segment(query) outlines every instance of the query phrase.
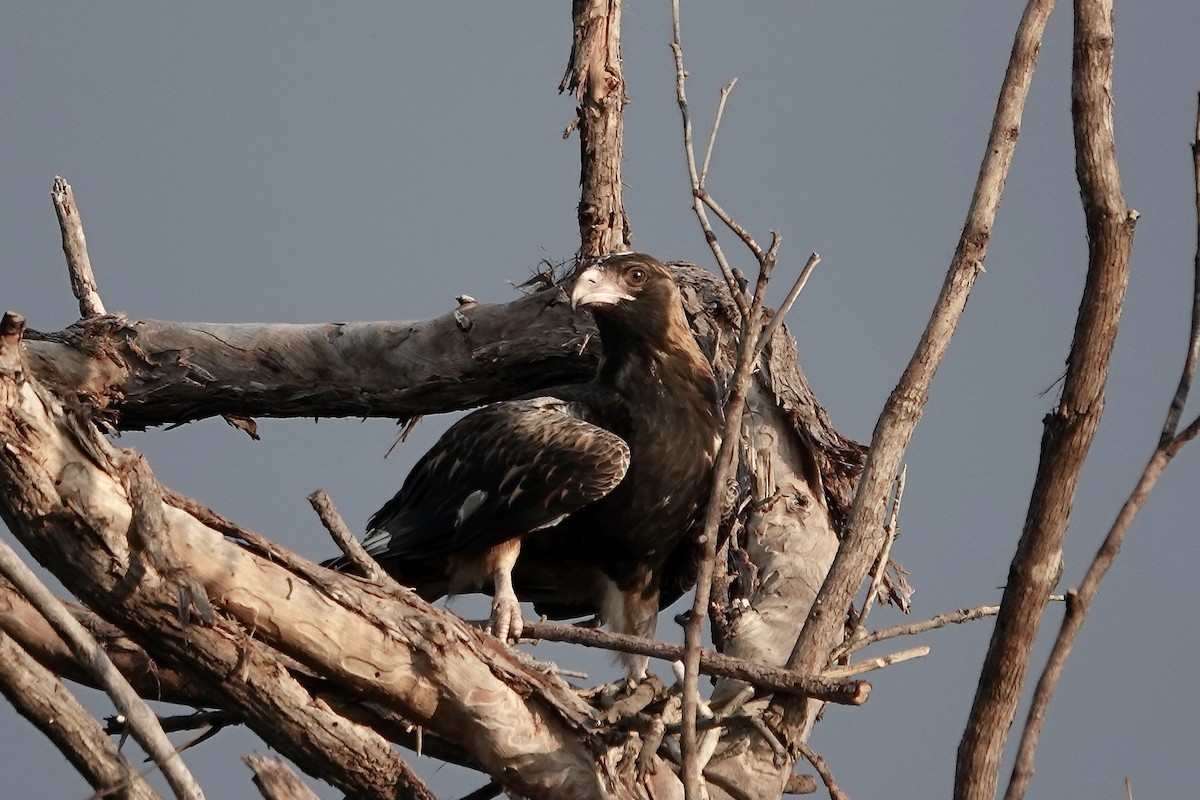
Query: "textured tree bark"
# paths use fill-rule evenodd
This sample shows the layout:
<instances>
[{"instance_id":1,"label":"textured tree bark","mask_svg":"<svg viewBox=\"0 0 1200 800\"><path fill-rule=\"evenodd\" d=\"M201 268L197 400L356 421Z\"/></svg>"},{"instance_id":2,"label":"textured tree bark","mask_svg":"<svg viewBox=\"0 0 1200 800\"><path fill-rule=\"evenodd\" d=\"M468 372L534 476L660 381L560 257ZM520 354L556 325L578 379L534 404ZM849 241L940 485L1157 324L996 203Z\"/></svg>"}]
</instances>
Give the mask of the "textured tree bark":
<instances>
[{"instance_id":1,"label":"textured tree bark","mask_svg":"<svg viewBox=\"0 0 1200 800\"><path fill-rule=\"evenodd\" d=\"M243 760L254 773L254 780L265 800L320 800L281 760L254 755L244 755Z\"/></svg>"},{"instance_id":2,"label":"textured tree bark","mask_svg":"<svg viewBox=\"0 0 1200 800\"><path fill-rule=\"evenodd\" d=\"M221 414L241 417L374 416L403 418L468 407L551 383L583 380L593 372L598 348L593 344L582 361L577 353L595 327L578 323L556 289L537 292L504 305L472 303L430 320L369 323L335 323L315 325L174 323L109 316L83 320L62 331L49 334L26 332L25 355L36 377L62 396L79 396L120 429L138 429L165 424L178 424Z\"/></svg>"},{"instance_id":3,"label":"textured tree bark","mask_svg":"<svg viewBox=\"0 0 1200 800\"><path fill-rule=\"evenodd\" d=\"M1088 271L1059 404L1045 420L1038 468L1027 517L1010 571L969 719L958 752L955 795L959 800L990 800L996 793L1001 757L1020 697L1032 648L1050 593L1061 575L1063 543L1077 483L1103 410L1105 385L1126 289L1136 214L1125 203L1116 157L1112 115L1112 0L1075 0L1072 102L1076 149L1076 169L1082 195L1088 235Z\"/></svg>"},{"instance_id":4,"label":"textured tree bark","mask_svg":"<svg viewBox=\"0 0 1200 800\"><path fill-rule=\"evenodd\" d=\"M578 101L577 116L565 134L578 127L581 146L580 200L578 214L581 245L577 255L582 259L630 249L631 233L622 198L621 164L623 157L623 109L627 103L620 52L621 0L572 0L574 36L569 62L559 90L571 92Z\"/></svg>"},{"instance_id":5,"label":"textured tree bark","mask_svg":"<svg viewBox=\"0 0 1200 800\"><path fill-rule=\"evenodd\" d=\"M127 800L150 800L161 796L149 786L139 771L124 758L96 720L52 673L44 667L5 633L0 632L0 690L18 712L45 734L99 795Z\"/></svg>"},{"instance_id":6,"label":"textured tree bark","mask_svg":"<svg viewBox=\"0 0 1200 800\"><path fill-rule=\"evenodd\" d=\"M30 373L64 383L78 376L101 376L83 394L106 404L106 414L122 426L131 416L138 422L210 416L215 410L248 417L274 397L292 397L287 412L305 416L328 416L343 408L336 375L362 367L378 373L363 380L370 400L354 407L357 414L366 407L389 414L397 412L396 398L403 398L405 413L418 413L432 405L458 405L449 390L431 403L429 394L407 385L411 371L385 376L379 365L436 363L447 348L466 355L440 370L447 386L458 385L472 403L510 396L567 376L590 373L594 363L591 351L578 355L579 344L587 338L587 329L566 316L553 293L544 292L511 303L516 323L505 322L503 306L486 310L495 322L487 328L499 336L523 328L527 344L516 348L481 338L470 343L471 350L437 336L395 337L396 324L358 325L351 336L330 338L316 326L249 326L215 335L210 326L130 323L109 318L94 327L27 340L23 349L38 355L29 361ZM241 710L248 724L306 771L341 786L361 790L395 784L400 767L372 748L370 732L358 731L359 741L316 742L313 754L301 752L302 730L313 725L352 730L353 724L324 708L325 722L312 718L307 691L287 671L276 645L298 659L307 645L264 644L262 634L271 606L240 606L243 621L256 631L254 641L245 641L232 621L218 620L213 628L182 625L171 617L178 604L178 591L165 586L155 609L135 610L131 599L119 608L107 607L105 614L152 651L162 669L177 670L222 707ZM802 490L789 482L782 493L796 496L755 513L783 515L769 524L754 522L756 536L776 525L800 540L775 551L830 552L836 542L828 515L821 511L822 523L813 529L783 519L799 503L844 514L861 450L832 429L797 366L791 341L781 332L767 353L769 369L762 371L753 388L758 417L753 425L779 426L759 449L773 454L757 460L758 495L768 497L787 480L811 480L810 501L796 501ZM689 313L706 348L717 348L718 371L728 375L728 299L723 286L709 274L690 266L678 271ZM789 594L793 586L803 592L811 580L792 581L782 565L796 562L790 558L763 569L759 595L781 608L761 614L773 624L745 625L745 631L757 630L764 640L795 635L805 608ZM484 371L470 351L520 355L523 364L556 364L549 375L534 369L518 370L525 383L509 375L484 390L453 373L454 367ZM76 592L102 613L111 601L111 583L85 588L90 570L80 571ZM221 545L207 540L181 562L228 563ZM202 583L208 596L230 602L241 594L218 582L220 574L206 575ZM176 536L174 526L192 526L178 512L170 510L171 539L180 548L189 539ZM62 482L53 492L82 491L100 479ZM257 676L253 684L215 679L212 675L247 673ZM187 638L188 644L146 641L173 630ZM176 381L183 372L197 367L204 370L205 381ZM451 314L432 322L405 325L423 331L454 319ZM303 621L328 612L314 609L292 620L303 629ZM365 689L375 681L373 669L364 684L343 675L357 689ZM241 394L228 388L245 383L255 387L252 395ZM360 771L376 776L368 780L341 774ZM279 353L293 354L282 366L271 357ZM289 625L281 622L271 628L283 637ZM361 751L356 761L346 756L346 746ZM304 662L316 673L332 665ZM533 318L541 326L535 335L525 321ZM158 391L141 393L138 386L148 382ZM419 713L406 707L407 717L425 721ZM749 644L755 637L740 633L734 638ZM371 385L395 390L372 395ZM263 577L255 571L252 585L263 586ZM270 692L261 691L263 679L276 687ZM14 529L28 525L15 517L10 522ZM21 450L38 451L40 447L27 443ZM278 364L276 369L263 370L265 362ZM500 771L498 760L484 765ZM285 557L272 550L272 561ZM31 541L34 554L44 551ZM806 541L814 535L823 545ZM23 466L14 474L28 475ZM434 670L451 669L439 663ZM199 669L210 677L196 677Z\"/></svg>"}]
</instances>

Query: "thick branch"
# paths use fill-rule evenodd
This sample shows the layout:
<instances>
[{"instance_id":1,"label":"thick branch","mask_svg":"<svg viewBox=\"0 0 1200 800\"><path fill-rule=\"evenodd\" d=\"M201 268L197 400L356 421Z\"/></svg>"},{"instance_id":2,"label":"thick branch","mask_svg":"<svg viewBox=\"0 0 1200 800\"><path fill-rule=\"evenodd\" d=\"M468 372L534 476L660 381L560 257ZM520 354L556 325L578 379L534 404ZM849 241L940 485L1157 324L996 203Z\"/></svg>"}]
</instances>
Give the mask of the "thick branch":
<instances>
[{"instance_id":1,"label":"thick branch","mask_svg":"<svg viewBox=\"0 0 1200 800\"><path fill-rule=\"evenodd\" d=\"M981 271L993 223L1020 129L1021 116L1036 62L1039 44L1053 0L1031 0L1019 27L963 232L934 310L910 362L880 415L841 546L794 650L788 666L805 671L821 669L841 633L845 614L883 543L884 500L921 413L931 382L944 356L975 281ZM791 703L785 710L785 729L794 732L802 719L803 704Z\"/></svg>"},{"instance_id":2,"label":"thick branch","mask_svg":"<svg viewBox=\"0 0 1200 800\"><path fill-rule=\"evenodd\" d=\"M5 633L0 632L0 690L18 712L42 731L96 791L98 795L126 800L148 800L159 797L142 776L121 754L95 719L51 672L40 664Z\"/></svg>"},{"instance_id":3,"label":"thick branch","mask_svg":"<svg viewBox=\"0 0 1200 800\"><path fill-rule=\"evenodd\" d=\"M578 354L592 327L577 324L556 290L546 290L505 305L479 303L427 321L319 324L312 325L177 323L109 317L84 320L57 334L27 333L24 352L35 375L64 397L79 394L125 429L180 423L223 414L246 417L378 416L400 418L468 407L552 383L585 379L594 369L596 351L581 359Z\"/></svg>"},{"instance_id":4,"label":"thick branch","mask_svg":"<svg viewBox=\"0 0 1200 800\"><path fill-rule=\"evenodd\" d=\"M1072 95L1076 150L1076 169L1083 200L1088 236L1088 271L1058 407L1045 420L1038 469L1024 528L1009 572L996 624L980 675L977 692L957 756L955 800L989 800L995 795L1004 743L1016 711L1036 634L1052 589L1061 574L1063 542L1077 483L1103 409L1105 384L1124 299L1136 215L1125 203L1116 161L1112 114L1112 0L1076 0Z\"/></svg>"}]
</instances>

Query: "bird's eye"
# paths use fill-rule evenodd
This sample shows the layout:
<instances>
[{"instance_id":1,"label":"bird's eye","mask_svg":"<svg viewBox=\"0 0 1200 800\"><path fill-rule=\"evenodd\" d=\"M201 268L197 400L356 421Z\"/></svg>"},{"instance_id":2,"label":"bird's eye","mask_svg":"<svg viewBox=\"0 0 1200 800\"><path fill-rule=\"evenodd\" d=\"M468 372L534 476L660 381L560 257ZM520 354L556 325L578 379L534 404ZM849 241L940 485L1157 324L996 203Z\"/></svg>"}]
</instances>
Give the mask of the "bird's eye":
<instances>
[{"instance_id":1,"label":"bird's eye","mask_svg":"<svg viewBox=\"0 0 1200 800\"><path fill-rule=\"evenodd\" d=\"M627 280L630 285L636 286L640 285L646 281L648 274L646 270L641 268L633 268L627 272Z\"/></svg>"}]
</instances>

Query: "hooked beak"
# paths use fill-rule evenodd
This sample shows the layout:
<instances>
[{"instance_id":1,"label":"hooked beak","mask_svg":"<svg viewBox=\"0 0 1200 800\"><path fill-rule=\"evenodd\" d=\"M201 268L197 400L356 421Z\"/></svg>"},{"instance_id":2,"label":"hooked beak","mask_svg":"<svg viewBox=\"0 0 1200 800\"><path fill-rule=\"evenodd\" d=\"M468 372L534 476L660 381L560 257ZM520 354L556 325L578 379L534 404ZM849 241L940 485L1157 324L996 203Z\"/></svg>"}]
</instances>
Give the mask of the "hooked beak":
<instances>
[{"instance_id":1,"label":"hooked beak","mask_svg":"<svg viewBox=\"0 0 1200 800\"><path fill-rule=\"evenodd\" d=\"M612 305L625 301L634 300L633 296L614 284L607 273L595 267L591 267L582 272L577 279L571 294L571 306L573 311L581 306L604 305Z\"/></svg>"}]
</instances>

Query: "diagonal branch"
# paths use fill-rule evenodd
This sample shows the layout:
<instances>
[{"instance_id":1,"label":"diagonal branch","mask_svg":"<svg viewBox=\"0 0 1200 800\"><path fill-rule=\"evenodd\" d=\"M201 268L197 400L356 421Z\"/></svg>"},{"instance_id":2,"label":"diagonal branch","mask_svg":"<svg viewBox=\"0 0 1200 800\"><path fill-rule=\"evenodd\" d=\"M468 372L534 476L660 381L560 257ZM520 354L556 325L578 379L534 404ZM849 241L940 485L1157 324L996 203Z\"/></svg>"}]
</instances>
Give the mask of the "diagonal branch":
<instances>
[{"instance_id":1,"label":"diagonal branch","mask_svg":"<svg viewBox=\"0 0 1200 800\"><path fill-rule=\"evenodd\" d=\"M793 651L789 667L806 670L822 668L843 629L843 620L861 583L877 557L883 541L883 501L920 417L932 381L946 352L975 281L982 270L990 234L1020 130L1021 118L1052 0L1030 0L1019 27L963 232L930 320L900 381L889 397L877 423L841 546ZM785 726L789 740L797 735L804 717L804 704L788 702L783 709Z\"/></svg>"},{"instance_id":2,"label":"diagonal branch","mask_svg":"<svg viewBox=\"0 0 1200 800\"><path fill-rule=\"evenodd\" d=\"M1200 104L1198 104L1196 134L1192 144L1197 218L1197 246L1193 270L1193 295L1192 320L1186 354L1178 387L1169 405L1159 442L1130 495L1123 504L1078 588L1068 594L1066 611L1046 665L1039 679L1026 719L1006 794L1006 800L1019 800L1024 797L1033 774L1036 752L1047 711L1071 650L1102 581L1115 559L1133 521L1164 471L1180 448L1198 433L1194 426L1178 434L1179 419L1190 391L1200 350Z\"/></svg>"},{"instance_id":3,"label":"diagonal branch","mask_svg":"<svg viewBox=\"0 0 1200 800\"><path fill-rule=\"evenodd\" d=\"M53 674L39 663L7 634L0 632L0 692L13 704L14 708L53 741L65 757L100 795L118 797L124 800L149 800L160 797L149 785L144 777L121 754L95 719Z\"/></svg>"},{"instance_id":4,"label":"diagonal branch","mask_svg":"<svg viewBox=\"0 0 1200 800\"><path fill-rule=\"evenodd\" d=\"M1072 73L1072 110L1076 149L1076 172L1082 195L1087 228L1088 270L1058 407L1045 418L1038 468L1025 523L1008 575L997 620L980 674L978 687L958 752L954 795L957 800L989 800L995 796L1005 739L1015 716L1036 635L1052 589L1061 574L1063 543L1078 481L1104 407L1106 381L1124 298L1137 213L1126 206L1116 159L1112 112L1113 9L1111 0L1076 0Z\"/></svg>"},{"instance_id":5,"label":"diagonal branch","mask_svg":"<svg viewBox=\"0 0 1200 800\"><path fill-rule=\"evenodd\" d=\"M63 250L66 258L73 292L79 303L81 318L99 317L106 314L104 305L99 295L88 253L82 223L71 186L62 177L55 177L51 195L61 229Z\"/></svg>"}]
</instances>

